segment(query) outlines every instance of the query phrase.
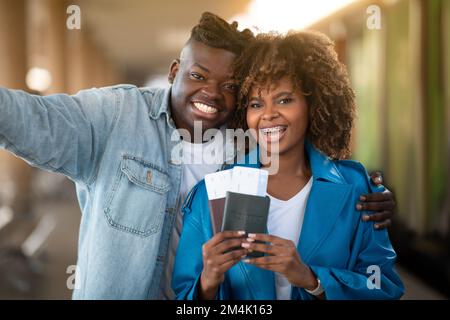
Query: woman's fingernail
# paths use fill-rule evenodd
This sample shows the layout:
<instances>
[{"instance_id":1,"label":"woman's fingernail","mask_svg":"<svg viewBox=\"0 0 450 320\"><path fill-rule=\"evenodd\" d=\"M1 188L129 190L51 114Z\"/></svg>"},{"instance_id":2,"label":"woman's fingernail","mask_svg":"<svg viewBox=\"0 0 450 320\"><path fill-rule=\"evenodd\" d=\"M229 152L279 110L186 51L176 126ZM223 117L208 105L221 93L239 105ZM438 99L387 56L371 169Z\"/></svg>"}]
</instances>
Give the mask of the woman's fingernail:
<instances>
[{"instance_id":1,"label":"woman's fingernail","mask_svg":"<svg viewBox=\"0 0 450 320\"><path fill-rule=\"evenodd\" d=\"M363 221L369 221L369 216L367 215L363 215Z\"/></svg>"},{"instance_id":2,"label":"woman's fingernail","mask_svg":"<svg viewBox=\"0 0 450 320\"><path fill-rule=\"evenodd\" d=\"M376 224L374 226L375 229L379 229L380 227L380 225Z\"/></svg>"},{"instance_id":3,"label":"woman's fingernail","mask_svg":"<svg viewBox=\"0 0 450 320\"><path fill-rule=\"evenodd\" d=\"M249 233L248 236L250 238L255 238L256 236L257 235L253 233Z\"/></svg>"},{"instance_id":4,"label":"woman's fingernail","mask_svg":"<svg viewBox=\"0 0 450 320\"><path fill-rule=\"evenodd\" d=\"M366 196L360 196L360 201L366 201L367 197L366 199Z\"/></svg>"},{"instance_id":5,"label":"woman's fingernail","mask_svg":"<svg viewBox=\"0 0 450 320\"><path fill-rule=\"evenodd\" d=\"M246 232L244 231L238 231L238 234L241 235L245 235Z\"/></svg>"},{"instance_id":6,"label":"woman's fingernail","mask_svg":"<svg viewBox=\"0 0 450 320\"><path fill-rule=\"evenodd\" d=\"M250 259L244 259L243 262L248 263L250 263Z\"/></svg>"},{"instance_id":7,"label":"woman's fingernail","mask_svg":"<svg viewBox=\"0 0 450 320\"><path fill-rule=\"evenodd\" d=\"M245 240L249 242L254 242L255 240L256 239L248 238Z\"/></svg>"},{"instance_id":8,"label":"woman's fingernail","mask_svg":"<svg viewBox=\"0 0 450 320\"><path fill-rule=\"evenodd\" d=\"M250 244L248 243L243 243L240 245L244 248L249 248L250 246Z\"/></svg>"},{"instance_id":9,"label":"woman's fingernail","mask_svg":"<svg viewBox=\"0 0 450 320\"><path fill-rule=\"evenodd\" d=\"M363 208L363 206L362 205L358 203L356 206L357 211L358 210L362 210Z\"/></svg>"}]
</instances>

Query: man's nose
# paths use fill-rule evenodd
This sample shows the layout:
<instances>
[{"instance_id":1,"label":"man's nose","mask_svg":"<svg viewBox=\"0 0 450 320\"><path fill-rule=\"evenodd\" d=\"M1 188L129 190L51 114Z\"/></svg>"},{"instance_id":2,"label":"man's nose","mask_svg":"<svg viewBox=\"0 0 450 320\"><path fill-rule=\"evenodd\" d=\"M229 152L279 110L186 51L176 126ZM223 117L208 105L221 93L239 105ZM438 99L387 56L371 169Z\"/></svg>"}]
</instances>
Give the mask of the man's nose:
<instances>
[{"instance_id":1,"label":"man's nose","mask_svg":"<svg viewBox=\"0 0 450 320\"><path fill-rule=\"evenodd\" d=\"M210 100L216 100L221 98L221 93L220 86L216 83L211 83L202 88L202 92L205 97Z\"/></svg>"}]
</instances>

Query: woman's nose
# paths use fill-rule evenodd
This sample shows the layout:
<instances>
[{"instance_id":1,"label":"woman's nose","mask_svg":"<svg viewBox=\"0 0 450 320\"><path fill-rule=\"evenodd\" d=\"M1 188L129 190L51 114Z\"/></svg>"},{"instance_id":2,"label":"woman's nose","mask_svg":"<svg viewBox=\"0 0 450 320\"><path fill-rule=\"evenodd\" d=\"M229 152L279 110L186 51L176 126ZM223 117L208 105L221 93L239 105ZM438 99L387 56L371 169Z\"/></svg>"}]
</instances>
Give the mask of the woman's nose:
<instances>
[{"instance_id":1,"label":"woman's nose","mask_svg":"<svg viewBox=\"0 0 450 320\"><path fill-rule=\"evenodd\" d=\"M279 117L280 116L276 108L270 107L272 106L267 106L264 111L264 114L262 115L262 119L268 121L270 121Z\"/></svg>"}]
</instances>

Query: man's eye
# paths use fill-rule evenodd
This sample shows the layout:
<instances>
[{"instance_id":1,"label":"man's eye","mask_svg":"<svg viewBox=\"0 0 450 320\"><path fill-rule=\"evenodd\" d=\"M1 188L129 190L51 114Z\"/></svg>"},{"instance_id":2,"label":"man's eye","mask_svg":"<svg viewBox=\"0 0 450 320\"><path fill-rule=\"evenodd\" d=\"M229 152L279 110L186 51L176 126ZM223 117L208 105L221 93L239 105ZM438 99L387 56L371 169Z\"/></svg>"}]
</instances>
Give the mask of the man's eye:
<instances>
[{"instance_id":1,"label":"man's eye","mask_svg":"<svg viewBox=\"0 0 450 320\"><path fill-rule=\"evenodd\" d=\"M195 72L191 72L190 75L191 77L197 80L204 80L204 77L201 75Z\"/></svg>"},{"instance_id":2,"label":"man's eye","mask_svg":"<svg viewBox=\"0 0 450 320\"><path fill-rule=\"evenodd\" d=\"M239 88L240 87L236 84L226 84L224 85L225 89L226 89L233 92L237 92Z\"/></svg>"}]
</instances>

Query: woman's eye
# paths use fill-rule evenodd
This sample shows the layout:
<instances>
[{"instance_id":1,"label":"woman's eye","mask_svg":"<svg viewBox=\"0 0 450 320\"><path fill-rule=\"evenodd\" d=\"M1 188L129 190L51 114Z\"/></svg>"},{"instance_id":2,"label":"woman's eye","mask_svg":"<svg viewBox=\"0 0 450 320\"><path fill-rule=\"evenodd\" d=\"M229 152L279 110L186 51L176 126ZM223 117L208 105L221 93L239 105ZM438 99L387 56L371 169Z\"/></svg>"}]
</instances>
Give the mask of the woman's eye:
<instances>
[{"instance_id":1,"label":"woman's eye","mask_svg":"<svg viewBox=\"0 0 450 320\"><path fill-rule=\"evenodd\" d=\"M283 99L282 99L278 102L281 104L288 104L288 103L292 102L293 99L291 98L285 98Z\"/></svg>"},{"instance_id":2,"label":"woman's eye","mask_svg":"<svg viewBox=\"0 0 450 320\"><path fill-rule=\"evenodd\" d=\"M201 75L197 73L193 72L191 72L190 75L191 77L197 80L204 80L204 77Z\"/></svg>"},{"instance_id":3,"label":"woman's eye","mask_svg":"<svg viewBox=\"0 0 450 320\"><path fill-rule=\"evenodd\" d=\"M251 108L258 108L262 106L258 103L250 103L249 106Z\"/></svg>"}]
</instances>

